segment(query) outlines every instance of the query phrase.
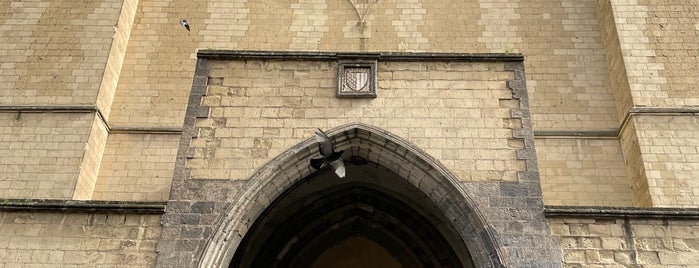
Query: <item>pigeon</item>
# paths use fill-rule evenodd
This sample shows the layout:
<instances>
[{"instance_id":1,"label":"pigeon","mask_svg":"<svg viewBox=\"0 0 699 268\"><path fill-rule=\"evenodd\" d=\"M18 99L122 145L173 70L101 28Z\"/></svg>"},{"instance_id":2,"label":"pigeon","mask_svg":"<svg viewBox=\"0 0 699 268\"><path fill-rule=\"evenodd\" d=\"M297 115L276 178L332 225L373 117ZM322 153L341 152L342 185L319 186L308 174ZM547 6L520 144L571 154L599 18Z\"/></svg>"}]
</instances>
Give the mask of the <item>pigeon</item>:
<instances>
[{"instance_id":1,"label":"pigeon","mask_svg":"<svg viewBox=\"0 0 699 268\"><path fill-rule=\"evenodd\" d=\"M190 27L186 19L182 19L181 18L180 23L184 28L186 28L187 31L190 31Z\"/></svg>"},{"instance_id":2,"label":"pigeon","mask_svg":"<svg viewBox=\"0 0 699 268\"><path fill-rule=\"evenodd\" d=\"M341 150L336 152L334 146L332 139L325 134L322 130L318 129L315 132L315 137L318 144L320 153L322 157L320 158L315 158L310 160L310 164L314 169L319 170L329 165L333 168L336 174L341 178L345 178L345 168L343 160L341 156L344 152Z\"/></svg>"}]
</instances>

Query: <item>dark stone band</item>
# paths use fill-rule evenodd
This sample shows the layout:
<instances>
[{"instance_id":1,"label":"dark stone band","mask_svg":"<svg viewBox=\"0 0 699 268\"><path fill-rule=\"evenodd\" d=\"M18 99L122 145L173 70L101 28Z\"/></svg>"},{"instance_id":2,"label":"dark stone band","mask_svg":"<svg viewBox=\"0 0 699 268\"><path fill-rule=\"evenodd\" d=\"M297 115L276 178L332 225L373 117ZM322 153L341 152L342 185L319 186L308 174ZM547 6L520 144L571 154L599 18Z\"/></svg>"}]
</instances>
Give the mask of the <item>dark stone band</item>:
<instances>
[{"instance_id":1,"label":"dark stone band","mask_svg":"<svg viewBox=\"0 0 699 268\"><path fill-rule=\"evenodd\" d=\"M237 50L199 50L197 54L198 58L203 59L229 60L232 59L274 59L297 60L316 60L314 61L347 59L360 60L401 61L461 61L484 62L522 62L524 58L523 54L515 53L508 54L502 53L421 53L399 52L378 52L356 53L328 52L292 51L259 51Z\"/></svg>"},{"instance_id":2,"label":"dark stone band","mask_svg":"<svg viewBox=\"0 0 699 268\"><path fill-rule=\"evenodd\" d=\"M98 201L76 200L35 199L0 199L0 211L15 212L49 212L72 213L100 213L123 214L165 214L166 202L136 202L114 201Z\"/></svg>"},{"instance_id":3,"label":"dark stone band","mask_svg":"<svg viewBox=\"0 0 699 268\"><path fill-rule=\"evenodd\" d=\"M584 218L607 219L662 219L685 220L694 220L699 219L699 209L695 208L644 208L622 207L603 207L581 206L545 206L544 211L547 218Z\"/></svg>"}]
</instances>

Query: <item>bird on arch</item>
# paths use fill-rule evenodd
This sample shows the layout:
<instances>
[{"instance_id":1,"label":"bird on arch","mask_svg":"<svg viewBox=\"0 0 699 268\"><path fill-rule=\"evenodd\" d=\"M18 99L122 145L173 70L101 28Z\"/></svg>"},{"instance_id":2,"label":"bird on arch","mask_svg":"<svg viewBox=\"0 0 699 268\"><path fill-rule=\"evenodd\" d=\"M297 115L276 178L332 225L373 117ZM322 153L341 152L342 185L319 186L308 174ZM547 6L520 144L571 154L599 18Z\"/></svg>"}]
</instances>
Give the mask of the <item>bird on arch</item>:
<instances>
[{"instance_id":1,"label":"bird on arch","mask_svg":"<svg viewBox=\"0 0 699 268\"><path fill-rule=\"evenodd\" d=\"M320 153L322 157L318 158L314 158L310 160L310 164L314 169L319 170L327 166L332 167L337 175L341 178L345 178L345 168L343 160L341 157L344 151L342 150L336 152L334 147L333 140L329 137L321 130L317 129L315 132L315 139L318 144Z\"/></svg>"}]
</instances>

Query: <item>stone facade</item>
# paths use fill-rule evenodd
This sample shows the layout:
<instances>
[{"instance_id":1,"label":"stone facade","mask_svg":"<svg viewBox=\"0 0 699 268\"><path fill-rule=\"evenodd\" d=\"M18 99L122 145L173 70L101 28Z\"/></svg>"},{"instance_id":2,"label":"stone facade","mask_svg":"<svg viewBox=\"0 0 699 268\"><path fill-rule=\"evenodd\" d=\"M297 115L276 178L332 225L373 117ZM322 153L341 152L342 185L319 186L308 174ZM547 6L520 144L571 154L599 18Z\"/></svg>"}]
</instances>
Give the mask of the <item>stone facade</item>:
<instances>
[{"instance_id":1,"label":"stone facade","mask_svg":"<svg viewBox=\"0 0 699 268\"><path fill-rule=\"evenodd\" d=\"M159 215L116 214L69 214L46 212L39 213L35 212L3 212L0 224L2 228L0 242L0 266L7 267L55 267L59 264L63 267L122 267L126 262L131 267L152 267L156 258L155 246L160 235Z\"/></svg>"},{"instance_id":2,"label":"stone facade","mask_svg":"<svg viewBox=\"0 0 699 268\"><path fill-rule=\"evenodd\" d=\"M313 128L327 129L353 153L389 168L399 163L440 170L439 176L423 171L432 180L425 186L400 167L390 171L413 182L420 191L441 195L454 190L466 199L444 199L468 204L464 207L442 206L455 219L461 219L462 235L478 233L491 238L469 241L482 249L481 262L492 252L504 266L539 266L529 261L566 266L697 266L692 239L672 236L696 225L694 217L640 216L549 215L550 230L541 211L546 205L589 206L691 209L699 207L699 167L697 73L699 58L699 4L694 0L506 0L431 1L317 0L271 1L104 0L84 1L54 0L8 1L0 2L0 214L0 260L0 267L63 264L67 266L103 266L131 260L143 266L160 265L194 266L201 260L225 259L231 252L202 255L220 231L244 231L219 223L244 204L238 197L263 191L279 194L286 188L248 189L256 179L275 181L272 175L259 176L273 162L285 168L304 162L315 149L309 146ZM338 61L359 58L377 62L377 98L336 99ZM109 207L97 213L72 207L77 202L170 202L164 217ZM57 210L34 211L31 200L62 200L66 205ZM35 232L71 242L66 245L36 245ZM133 247L99 249L102 241L148 241ZM583 225L612 232L593 235L571 231ZM412 147L417 154L401 153L401 162L386 150ZM245 215L250 222L266 208L258 204ZM76 254L75 249L97 243L94 254ZM312 173L309 168L292 171L294 180ZM120 230L149 230L149 238ZM286 157L293 148L301 149L300 159ZM190 32L178 24L182 18L189 20ZM385 159L370 159L377 149ZM465 53L484 56L464 60ZM221 247L232 251L235 245L228 242ZM531 249L541 243L545 250ZM284 55L297 54L295 61Z\"/></svg>"},{"instance_id":3,"label":"stone facade","mask_svg":"<svg viewBox=\"0 0 699 268\"><path fill-rule=\"evenodd\" d=\"M620 147L617 140L612 138L578 139L566 137L537 138L537 154L539 161L544 199L548 205L604 206L633 206L632 192L627 179Z\"/></svg>"},{"instance_id":4,"label":"stone facade","mask_svg":"<svg viewBox=\"0 0 699 268\"><path fill-rule=\"evenodd\" d=\"M0 267L123 267L127 262L129 267L152 267L156 259L155 247L161 235L160 215L164 208L164 203L141 204L137 203L96 201L86 202L77 201L69 202L58 200L11 200L5 199L2 203L2 211L0 215Z\"/></svg>"},{"instance_id":5,"label":"stone facade","mask_svg":"<svg viewBox=\"0 0 699 268\"><path fill-rule=\"evenodd\" d=\"M348 100L335 98L335 67L341 55L330 53L261 53L201 51L192 89L170 202L177 207L164 216L165 227L158 264L165 267L181 264L186 266L225 267L253 220L262 215L262 210L289 189L315 173L308 166L309 157L316 153L310 135L315 127L330 128L327 132L336 139L338 148L347 151L347 157L358 156L390 170L420 190L441 208L460 231L461 237L469 248L476 267L508 267L555 266L559 258L547 231L541 210L543 205L533 144L533 139L521 56L446 54L352 54L359 59L373 58L378 61L378 98ZM505 161L521 162L521 168L507 178L507 170L492 170L494 164ZM449 158L441 152L456 151L448 155L474 157L473 161ZM291 76L271 86L265 77ZM418 81L422 76L435 78L433 82ZM278 146L281 151L267 153ZM299 97L308 95L316 96L312 99Z\"/></svg>"},{"instance_id":6,"label":"stone facade","mask_svg":"<svg viewBox=\"0 0 699 268\"><path fill-rule=\"evenodd\" d=\"M639 209L622 211L609 209L589 209L586 214L569 208L549 209L548 215L550 227L553 235L559 237L564 257L563 267L696 267L699 262L697 258L699 233L699 227L696 220L698 215L696 209L681 211L654 209L647 210ZM560 214L568 214L563 218Z\"/></svg>"},{"instance_id":7,"label":"stone facade","mask_svg":"<svg viewBox=\"0 0 699 268\"><path fill-rule=\"evenodd\" d=\"M99 170L100 179L94 187L93 199L100 200L147 201L159 201L168 199L174 168L174 164L171 159L176 155L180 133L174 133L169 135L148 133L139 135L135 134L122 134L112 132Z\"/></svg>"},{"instance_id":8,"label":"stone facade","mask_svg":"<svg viewBox=\"0 0 699 268\"><path fill-rule=\"evenodd\" d=\"M247 59L247 61L208 61L209 72L207 90L200 103L212 110L207 118L196 122L198 136L192 140L192 154L187 166L193 179L220 179L245 180L264 164L305 138L316 128L327 129L356 122L378 127L406 139L439 160L462 181L517 181L516 172L525 170L525 162L517 159L516 150L524 148L524 141L512 136L512 131L522 131L522 119L512 116L511 109L520 107L519 100L513 98L513 92L507 88L505 81L514 79L514 72L506 71L502 63L420 62L380 62L378 69L378 98L369 100L348 100L335 97L337 62L284 61Z\"/></svg>"},{"instance_id":9,"label":"stone facade","mask_svg":"<svg viewBox=\"0 0 699 268\"><path fill-rule=\"evenodd\" d=\"M3 147L2 154L3 164L0 169L3 175L2 187L3 197L8 198L41 198L72 199L77 181L80 175L80 167L85 152L84 147L88 142L94 116L89 113L71 113L67 114L51 113L31 113L13 112L11 113L1 113L3 129Z\"/></svg>"}]
</instances>

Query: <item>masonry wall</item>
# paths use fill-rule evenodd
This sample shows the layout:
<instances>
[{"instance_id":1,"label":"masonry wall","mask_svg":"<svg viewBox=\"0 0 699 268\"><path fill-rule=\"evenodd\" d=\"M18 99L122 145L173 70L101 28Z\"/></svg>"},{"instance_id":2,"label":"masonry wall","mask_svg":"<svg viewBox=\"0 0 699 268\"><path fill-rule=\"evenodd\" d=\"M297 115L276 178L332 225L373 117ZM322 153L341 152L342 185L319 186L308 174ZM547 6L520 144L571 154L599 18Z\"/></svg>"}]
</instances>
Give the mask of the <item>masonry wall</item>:
<instances>
[{"instance_id":1,"label":"masonry wall","mask_svg":"<svg viewBox=\"0 0 699 268\"><path fill-rule=\"evenodd\" d=\"M614 89L622 88L617 97L624 95L623 85L628 83L635 105L694 106L691 83L697 77L685 71L693 69L697 51L691 38L697 34L691 2L659 5L655 2L583 1L514 1L505 7L485 1L454 2L448 10L430 3L415 2L403 5L393 3L359 4L360 12L365 12L363 29L355 24L360 18L349 2L330 1L314 5L292 4L286 9L275 8L275 16L270 16L268 7L244 1L226 4L213 2L103 1L68 5L62 1L14 2L1 4L5 49L1 52L12 60L1 63L0 81L5 91L0 96L5 104L97 104L107 119L114 109L109 125L117 127L163 127L176 128L180 126L196 48L274 49L279 50L347 50L513 52L525 53L535 130L616 130L625 110L616 107L627 107L614 98ZM188 33L176 23L185 16L191 23L193 31ZM54 16L48 14L68 14L67 10L75 10L68 16ZM546 198L555 204L565 201ZM120 85L115 93L116 76ZM115 107L109 105L114 94Z\"/></svg>"},{"instance_id":2,"label":"masonry wall","mask_svg":"<svg viewBox=\"0 0 699 268\"><path fill-rule=\"evenodd\" d=\"M699 52L698 46L696 41L699 36L699 29L696 23L699 13L696 9L696 1L688 0L670 2L651 0L627 1L611 0L611 7L615 20L622 53L629 81L633 105L640 106L668 107L687 106L695 106L699 104L696 88L691 86L699 77L693 70L699 67L697 59Z\"/></svg>"},{"instance_id":3,"label":"masonry wall","mask_svg":"<svg viewBox=\"0 0 699 268\"><path fill-rule=\"evenodd\" d=\"M699 116L651 116L639 116L635 121L643 164L653 206L662 207L699 207L699 183L697 179L699 175Z\"/></svg>"},{"instance_id":4,"label":"masonry wall","mask_svg":"<svg viewBox=\"0 0 699 268\"><path fill-rule=\"evenodd\" d=\"M35 89L23 90L29 84L17 82L28 77L20 74L26 68L13 63L3 63L1 69L8 91L0 95L9 104L45 103L84 104L96 105L109 126L116 129L176 129L181 127L197 49L307 50L334 51L395 51L524 53L534 128L538 131L617 130L619 120L609 79L597 9L597 0L563 1L542 0L512 1L506 5L486 0L440 2L416 1L408 3L331 1L266 4L243 1L228 2L212 1L148 1L112 1L84 3L85 7L72 5L68 7L61 1L39 2L12 2L4 4L4 35L19 32L30 37L22 39L6 39L10 48L6 53L14 55L16 62L32 62L38 52L28 56L26 51L40 51L38 45L28 45L35 40L52 43L45 48L58 56L42 57L40 64L25 67L43 74L54 74L82 86L70 92L50 89L61 83L35 82ZM84 60L100 59L99 64L63 65L54 62L83 59L73 52L78 45L83 49L89 49ZM59 47L52 44L60 39L38 39L34 36L51 36L60 34L65 30L77 37ZM42 26L51 15L66 13L68 9L79 11L51 27ZM189 21L192 31L188 32L178 24L183 17ZM41 90L52 96L38 99L32 90ZM67 69L86 70L79 73L65 73ZM58 27L70 23L69 30ZM114 195L98 195L111 200ZM23 31L17 30L20 21Z\"/></svg>"},{"instance_id":5,"label":"masonry wall","mask_svg":"<svg viewBox=\"0 0 699 268\"><path fill-rule=\"evenodd\" d=\"M505 5L490 1L458 1L434 3L418 1L408 3L363 1L355 2L364 25L357 26L360 17L350 1L333 1L281 3L272 6L240 0L224 3L216 1L141 1L139 5L114 102L110 125L121 127L180 127L183 118L188 88L194 68L194 52L198 49L301 50L318 51L414 51L439 52L520 52L528 56L525 64L535 130L575 131L584 130L616 130L619 126L614 96L610 84L597 10L597 1L513 1ZM188 20L192 30L188 32L178 24L183 17ZM556 204L562 200L550 200Z\"/></svg>"},{"instance_id":6,"label":"masonry wall","mask_svg":"<svg viewBox=\"0 0 699 268\"><path fill-rule=\"evenodd\" d=\"M91 200L93 194L103 156L108 133L106 126L99 116L95 116L91 125L90 128L89 138L85 145L83 159L79 166L80 172L75 187L75 191L73 195L73 199L84 200Z\"/></svg>"},{"instance_id":7,"label":"masonry wall","mask_svg":"<svg viewBox=\"0 0 699 268\"><path fill-rule=\"evenodd\" d=\"M2 196L12 198L33 198L90 199L97 175L107 133L107 126L97 114L96 101L106 73L106 80L115 80L121 65L110 63L110 48L121 39L115 38L115 32L121 32L123 37L128 24L121 11L123 0L113 0L78 2L57 0L53 1L4 1L0 6L0 31L3 61L0 67L0 105L7 116L16 113L14 123L6 117L7 136L0 147L3 155L24 157L24 161L3 163L0 168L9 171L0 181L11 186L4 188ZM22 117L21 113L35 110L42 112ZM112 92L116 85L112 82L110 87ZM56 111L59 113L42 113L44 111Z\"/></svg>"},{"instance_id":8,"label":"masonry wall","mask_svg":"<svg viewBox=\"0 0 699 268\"><path fill-rule=\"evenodd\" d=\"M93 195L95 185L101 180L114 180L109 177L103 179L98 176L110 127L108 118L135 16L138 1L119 1L95 1L75 3L71 1L5 1L0 6L0 29L3 61L0 68L0 108L9 117L16 113L16 123L8 118L5 133L9 133L0 146L3 155L23 157L24 161L4 160L0 168L9 172L0 181L9 186L4 188L2 196L8 198L115 199L113 195ZM147 188L150 192L138 195L141 200L166 200L168 186ZM60 149L66 151L58 156L52 155L46 156L46 150L56 150L57 143L61 143ZM47 111L53 113L40 113L23 119L19 114L27 111ZM90 117L91 124L76 125L74 121L82 116ZM169 164L174 165L174 153L170 153ZM28 136L29 132L36 131L38 127L45 130ZM120 192L124 195L123 189L112 189L111 192ZM79 154L66 156L71 150ZM133 169L132 174L144 172ZM64 143L63 139L70 140L72 144ZM172 142L171 151L177 150ZM19 133L26 134L18 138ZM26 144L9 144L22 142Z\"/></svg>"},{"instance_id":9,"label":"masonry wall","mask_svg":"<svg viewBox=\"0 0 699 268\"><path fill-rule=\"evenodd\" d=\"M0 112L0 178L0 197L5 198L38 198L71 199L81 171L80 167L86 152L86 147L95 115L91 113L44 113Z\"/></svg>"},{"instance_id":10,"label":"masonry wall","mask_svg":"<svg viewBox=\"0 0 699 268\"><path fill-rule=\"evenodd\" d=\"M140 3L115 101L114 125L137 125L180 126L186 102L187 87L194 67L194 53L197 48L218 49L341 51L414 51L439 52L520 52L527 55L526 65L535 129L615 129L618 125L613 93L608 86L607 68L596 9L596 1L556 1L546 0L512 1L506 5L490 1L452 1L435 3L427 1L416 1L405 3L390 1L371 4L358 4L359 11L368 13L364 18L365 28L356 26L359 18L350 1L335 0L276 4L272 6L240 0L233 2L221 3L217 1L157 1L153 0ZM178 25L181 18L187 18L192 28L190 33Z\"/></svg>"},{"instance_id":11,"label":"masonry wall","mask_svg":"<svg viewBox=\"0 0 699 268\"><path fill-rule=\"evenodd\" d=\"M644 162L643 157L639 143L635 120L629 120L625 125L620 132L620 137L627 175L631 185L633 196L634 205L638 207L652 207L652 202L650 192L649 183L644 166Z\"/></svg>"},{"instance_id":12,"label":"masonry wall","mask_svg":"<svg viewBox=\"0 0 699 268\"><path fill-rule=\"evenodd\" d=\"M125 0L121 2L120 12L117 24L114 25L114 34L112 38L109 53L97 96L96 103L100 110L103 117L108 120L112 108L112 104L116 91L118 81L121 74L122 67L134 20L136 16L136 11L139 1L137 0Z\"/></svg>"},{"instance_id":13,"label":"masonry wall","mask_svg":"<svg viewBox=\"0 0 699 268\"><path fill-rule=\"evenodd\" d=\"M304 186L303 181L319 174L308 166L308 159L318 154L312 133L316 127L331 129L339 147L346 150L347 158L358 156L392 172L444 207L439 207L461 231L458 235L471 247L475 262L482 266L557 266L560 254L556 242L551 239L545 226L539 178L533 147L534 139L531 127L521 57L504 55L356 54L359 59L375 58L378 62L378 98L344 99L335 96L335 64L348 55L331 53L254 53L235 51L201 51L188 107L169 204L171 208L163 218L165 227L159 248L158 265L165 267L176 265L191 266L201 261L207 266L226 265L226 255L232 255L252 222L287 189ZM522 163L521 170L512 170L515 179L504 177L510 169L492 170L490 164L513 160ZM277 82L276 76L292 77ZM440 112L445 110L459 112L447 115ZM283 153L274 152L278 146L284 149ZM455 159L445 151L455 151ZM469 165L469 157L475 157L473 164ZM443 147L441 140L452 142ZM424 81L431 75L435 81Z\"/></svg>"},{"instance_id":14,"label":"masonry wall","mask_svg":"<svg viewBox=\"0 0 699 268\"><path fill-rule=\"evenodd\" d=\"M4 1L0 6L0 37L1 55L3 59L0 69L0 103L17 105L44 104L56 105L91 104L95 102L108 58L114 32L118 22L122 0L73 1L67 0L54 0L50 1Z\"/></svg>"},{"instance_id":15,"label":"masonry wall","mask_svg":"<svg viewBox=\"0 0 699 268\"><path fill-rule=\"evenodd\" d=\"M99 179L96 183L93 198L97 200L151 201L163 201L168 200L174 168L173 160L177 152L177 145L181 135L144 134L112 133L109 137L102 162L100 166Z\"/></svg>"},{"instance_id":16,"label":"masonry wall","mask_svg":"<svg viewBox=\"0 0 699 268\"><path fill-rule=\"evenodd\" d=\"M627 165L627 172L634 191L635 204L642 206L657 206L696 207L693 189L697 161L694 156L696 147L692 138L687 141L686 133L696 129L696 108L699 101L696 96L697 89L689 85L696 84L697 76L692 70L697 68L699 52L696 41L699 36L699 28L696 23L699 16L695 1L612 1L600 1L600 11L607 26L605 30L605 45L608 59L613 66L612 73L620 113L624 119L621 134L623 152ZM678 156L680 146L690 157Z\"/></svg>"},{"instance_id":17,"label":"masonry wall","mask_svg":"<svg viewBox=\"0 0 699 268\"><path fill-rule=\"evenodd\" d=\"M517 171L524 171L525 162L517 159L516 150L525 148L523 141L513 137L513 132L522 129L522 119L513 118L512 108L519 108L519 100L513 98L513 94L504 81L514 79L514 72L504 70L504 63L464 63L382 62L378 64L377 99L343 99L335 97L337 62L250 60L244 61L211 61L208 90L201 104L211 108L210 117L197 122L199 136L192 141L192 159L187 162L192 178L245 180L256 170L273 158L302 141L312 137L315 128L327 129L355 122L367 124L384 129L415 144L442 163L462 181L517 181Z\"/></svg>"},{"instance_id":18,"label":"masonry wall","mask_svg":"<svg viewBox=\"0 0 699 268\"><path fill-rule=\"evenodd\" d=\"M549 219L549 224L553 235L559 237L563 254L563 267L571 268L580 267L695 267L699 266L699 224L694 220L675 220L661 219L655 220L633 219L586 219L574 218L557 218Z\"/></svg>"},{"instance_id":19,"label":"masonry wall","mask_svg":"<svg viewBox=\"0 0 699 268\"><path fill-rule=\"evenodd\" d=\"M633 104L627 71L624 57L620 43L621 42L617 28L612 2L607 0L600 0L598 3L598 16L600 19L602 38L605 50L605 54L609 69L610 85L615 95L617 111L618 115L622 115L617 119L621 122Z\"/></svg>"},{"instance_id":20,"label":"masonry wall","mask_svg":"<svg viewBox=\"0 0 699 268\"><path fill-rule=\"evenodd\" d=\"M615 138L600 139L596 138L580 139L556 137L541 137L536 140L537 152L542 183L543 195L547 205L605 206L633 206L632 195L632 190L628 181L620 146Z\"/></svg>"},{"instance_id":21,"label":"masonry wall","mask_svg":"<svg viewBox=\"0 0 699 268\"><path fill-rule=\"evenodd\" d=\"M126 265L130 267L152 267L155 262L156 254L155 247L161 231L159 215L79 213L25 212L0 212L0 267L69 267L122 267Z\"/></svg>"},{"instance_id":22,"label":"masonry wall","mask_svg":"<svg viewBox=\"0 0 699 268\"><path fill-rule=\"evenodd\" d=\"M270 1L100 0L90 1L40 0L28 1L0 1L0 166L0 198L35 198L162 201L168 199L177 144L188 99L198 49L243 49L258 50L524 53L527 84L546 205L573 205L697 207L697 131L699 31L697 3L693 0L572 0L362 1L326 0ZM380 98L350 105L331 96L333 65L294 66L296 71L279 69L273 64L243 66L246 72L214 77L207 103L229 107L212 111L211 118L197 123L204 130L193 144L201 149L192 152L207 161L191 161L192 177L241 180L282 151L310 136L314 127L328 127L359 120L391 130L437 157L464 181L515 181L514 174L524 167L511 152L522 146L517 140L495 143L486 140L505 137L517 124L517 120L498 121L498 128L479 127L494 120L489 112L501 113L512 104L509 100L493 102L503 96L451 96L440 84L487 88L510 76L474 77L440 73L439 66L421 65L417 72L393 71L397 65L383 65L381 76L398 82L380 83ZM220 118L238 116L263 118L251 123ZM442 122L468 131L432 127ZM191 23L190 33L178 24L183 17ZM283 121L286 115L303 118L300 122ZM464 141L473 135L483 139L472 143ZM341 115L327 105L340 105ZM205 129L215 127L225 130L217 133ZM234 84L228 76L248 85ZM272 101L261 94L279 97ZM421 84L420 79L438 83ZM313 90L327 90L318 96ZM244 102L244 109L232 108ZM491 89L502 90L501 83Z\"/></svg>"}]
</instances>

